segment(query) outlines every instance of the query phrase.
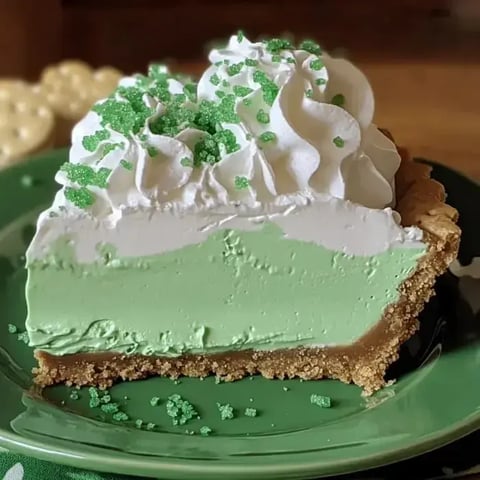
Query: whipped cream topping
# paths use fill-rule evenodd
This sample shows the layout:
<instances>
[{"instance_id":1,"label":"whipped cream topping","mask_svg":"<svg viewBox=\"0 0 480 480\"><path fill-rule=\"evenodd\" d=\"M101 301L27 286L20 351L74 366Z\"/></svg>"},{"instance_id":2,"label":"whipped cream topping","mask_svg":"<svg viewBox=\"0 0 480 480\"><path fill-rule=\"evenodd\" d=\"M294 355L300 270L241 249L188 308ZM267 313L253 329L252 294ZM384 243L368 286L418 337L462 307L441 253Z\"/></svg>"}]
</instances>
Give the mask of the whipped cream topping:
<instances>
[{"instance_id":1,"label":"whipped cream topping","mask_svg":"<svg viewBox=\"0 0 480 480\"><path fill-rule=\"evenodd\" d=\"M304 42L298 49L283 39L252 43L241 34L232 36L226 48L212 51L209 57L211 63L197 85L186 79L174 77L164 67L152 66L147 76L138 75L124 79L110 97L97 103L73 131L70 161L61 168L55 178L63 186L53 206L86 211L99 218L120 219L125 211L142 208L197 210L240 205L251 209L267 205L282 206L299 204L298 198L318 194L351 201L367 207L380 209L394 205L393 179L400 159L393 143L372 124L374 103L372 91L364 75L349 62L329 57L314 42Z\"/></svg>"}]
</instances>

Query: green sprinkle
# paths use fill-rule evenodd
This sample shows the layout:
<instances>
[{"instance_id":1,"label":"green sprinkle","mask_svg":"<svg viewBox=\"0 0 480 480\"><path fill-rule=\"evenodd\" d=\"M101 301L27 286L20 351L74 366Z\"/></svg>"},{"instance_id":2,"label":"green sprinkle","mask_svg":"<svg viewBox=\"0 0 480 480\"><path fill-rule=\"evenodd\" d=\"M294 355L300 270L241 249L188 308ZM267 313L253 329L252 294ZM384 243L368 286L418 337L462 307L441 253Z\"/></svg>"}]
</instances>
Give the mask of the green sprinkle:
<instances>
[{"instance_id":1,"label":"green sprinkle","mask_svg":"<svg viewBox=\"0 0 480 480\"><path fill-rule=\"evenodd\" d=\"M146 425L146 429L149 431L153 430L156 426L156 424L151 422L150 422Z\"/></svg>"},{"instance_id":2,"label":"green sprinkle","mask_svg":"<svg viewBox=\"0 0 480 480\"><path fill-rule=\"evenodd\" d=\"M108 168L102 167L97 170L87 165L81 164L75 164L67 162L60 167L60 171L65 172L69 180L83 187L90 186L95 186L101 188L107 188L108 184L108 178L112 170Z\"/></svg>"},{"instance_id":3,"label":"green sprinkle","mask_svg":"<svg viewBox=\"0 0 480 480\"><path fill-rule=\"evenodd\" d=\"M106 394L100 399L101 403L106 404L110 403L111 401L112 400L110 395L108 394Z\"/></svg>"},{"instance_id":4,"label":"green sprinkle","mask_svg":"<svg viewBox=\"0 0 480 480\"><path fill-rule=\"evenodd\" d=\"M135 424L136 428L141 429L143 424L143 420L141 419L137 419L135 422Z\"/></svg>"},{"instance_id":5,"label":"green sprinkle","mask_svg":"<svg viewBox=\"0 0 480 480\"><path fill-rule=\"evenodd\" d=\"M312 98L313 96L313 90L311 89L307 89L305 93L306 97L308 98Z\"/></svg>"},{"instance_id":6,"label":"green sprinkle","mask_svg":"<svg viewBox=\"0 0 480 480\"><path fill-rule=\"evenodd\" d=\"M123 159L121 160L120 161L120 165L127 170L132 171L133 169L133 163L128 161L124 159Z\"/></svg>"},{"instance_id":7,"label":"green sprinkle","mask_svg":"<svg viewBox=\"0 0 480 480\"><path fill-rule=\"evenodd\" d=\"M288 390L289 392L289 388L285 386L283 387L283 391L287 392Z\"/></svg>"},{"instance_id":8,"label":"green sprinkle","mask_svg":"<svg viewBox=\"0 0 480 480\"><path fill-rule=\"evenodd\" d=\"M254 82L259 83L261 86L264 101L269 105L273 105L273 103L278 93L279 89L277 85L270 79L268 77L265 73L257 69L254 73L253 78Z\"/></svg>"},{"instance_id":9,"label":"green sprinkle","mask_svg":"<svg viewBox=\"0 0 480 480\"><path fill-rule=\"evenodd\" d=\"M258 61L254 59L247 58L245 61L245 65L249 67L256 67L258 65Z\"/></svg>"},{"instance_id":10,"label":"green sprinkle","mask_svg":"<svg viewBox=\"0 0 480 480\"><path fill-rule=\"evenodd\" d=\"M76 390L72 390L69 396L70 398L70 399L74 400L78 400L79 398L79 394L77 390L75 389Z\"/></svg>"},{"instance_id":11,"label":"green sprinkle","mask_svg":"<svg viewBox=\"0 0 480 480\"><path fill-rule=\"evenodd\" d=\"M233 419L234 417L234 413L233 409L230 404L223 404L217 403L217 407L220 413L221 418L222 420L226 420Z\"/></svg>"},{"instance_id":12,"label":"green sprinkle","mask_svg":"<svg viewBox=\"0 0 480 480\"><path fill-rule=\"evenodd\" d=\"M248 188L250 185L250 183L248 179L244 176L235 176L234 184L236 189L240 190Z\"/></svg>"},{"instance_id":13,"label":"green sprinkle","mask_svg":"<svg viewBox=\"0 0 480 480\"><path fill-rule=\"evenodd\" d=\"M230 82L229 82L226 80L222 80L222 86L226 88L228 88L230 86Z\"/></svg>"},{"instance_id":14,"label":"green sprinkle","mask_svg":"<svg viewBox=\"0 0 480 480\"><path fill-rule=\"evenodd\" d=\"M242 101L242 102L245 106L249 106L252 105L252 100L248 98L244 98Z\"/></svg>"},{"instance_id":15,"label":"green sprinkle","mask_svg":"<svg viewBox=\"0 0 480 480\"><path fill-rule=\"evenodd\" d=\"M333 139L333 143L339 148L340 148L344 147L345 141L344 143L344 139L339 136L338 136Z\"/></svg>"},{"instance_id":16,"label":"green sprinkle","mask_svg":"<svg viewBox=\"0 0 480 480\"><path fill-rule=\"evenodd\" d=\"M294 57L287 57L286 61L288 62L286 63L295 64L296 64L296 61Z\"/></svg>"},{"instance_id":17,"label":"green sprinkle","mask_svg":"<svg viewBox=\"0 0 480 480\"><path fill-rule=\"evenodd\" d=\"M210 427L206 426L202 426L199 431L202 436L209 436L209 435L212 431L212 429Z\"/></svg>"},{"instance_id":18,"label":"green sprinkle","mask_svg":"<svg viewBox=\"0 0 480 480\"><path fill-rule=\"evenodd\" d=\"M236 64L229 65L226 70L228 75L231 76L232 76L236 75L240 73L242 69L245 64L244 62L240 62Z\"/></svg>"},{"instance_id":19,"label":"green sprinkle","mask_svg":"<svg viewBox=\"0 0 480 480\"><path fill-rule=\"evenodd\" d=\"M83 137L82 142L83 147L88 151L93 152L96 150L101 142L108 139L110 137L110 133L106 129L102 130L98 130L92 135L87 136Z\"/></svg>"},{"instance_id":20,"label":"green sprinkle","mask_svg":"<svg viewBox=\"0 0 480 480\"><path fill-rule=\"evenodd\" d=\"M100 399L98 398L90 398L89 403L89 407L91 408L95 408L100 406Z\"/></svg>"},{"instance_id":21,"label":"green sprinkle","mask_svg":"<svg viewBox=\"0 0 480 480\"><path fill-rule=\"evenodd\" d=\"M88 391L89 393L90 398L98 398L99 396L98 390L94 387L89 387Z\"/></svg>"},{"instance_id":22,"label":"green sprinkle","mask_svg":"<svg viewBox=\"0 0 480 480\"><path fill-rule=\"evenodd\" d=\"M114 413L112 417L113 419L114 420L119 422L128 421L129 419L128 415L125 413L120 411L115 413Z\"/></svg>"},{"instance_id":23,"label":"green sprinkle","mask_svg":"<svg viewBox=\"0 0 480 480\"><path fill-rule=\"evenodd\" d=\"M115 413L119 412L119 407L117 403L106 403L108 404L104 404L100 407L103 412L109 414L117 414Z\"/></svg>"},{"instance_id":24,"label":"green sprinkle","mask_svg":"<svg viewBox=\"0 0 480 480\"><path fill-rule=\"evenodd\" d=\"M244 38L244 34L242 30L239 30L237 33L237 40L240 44L242 42Z\"/></svg>"},{"instance_id":25,"label":"green sprinkle","mask_svg":"<svg viewBox=\"0 0 480 480\"><path fill-rule=\"evenodd\" d=\"M147 141L148 137L146 134L142 134L138 136L139 140L143 142Z\"/></svg>"},{"instance_id":26,"label":"green sprinkle","mask_svg":"<svg viewBox=\"0 0 480 480\"><path fill-rule=\"evenodd\" d=\"M345 103L345 98L343 94L337 94L335 95L334 95L331 101L332 104L341 107L343 107Z\"/></svg>"},{"instance_id":27,"label":"green sprinkle","mask_svg":"<svg viewBox=\"0 0 480 480\"><path fill-rule=\"evenodd\" d=\"M152 158L158 155L159 151L156 147L152 146L148 146L146 149L149 156Z\"/></svg>"},{"instance_id":28,"label":"green sprinkle","mask_svg":"<svg viewBox=\"0 0 480 480\"><path fill-rule=\"evenodd\" d=\"M29 337L27 332L22 332L17 335L17 339L22 342L28 345L29 343Z\"/></svg>"},{"instance_id":29,"label":"green sprinkle","mask_svg":"<svg viewBox=\"0 0 480 480\"><path fill-rule=\"evenodd\" d=\"M273 54L277 54L278 53L282 50L289 49L293 49L294 47L290 41L285 39L274 38L265 42L266 49L269 53Z\"/></svg>"},{"instance_id":30,"label":"green sprinkle","mask_svg":"<svg viewBox=\"0 0 480 480\"><path fill-rule=\"evenodd\" d=\"M210 83L211 83L216 86L220 84L220 80L219 76L215 73L216 74L211 75L209 79Z\"/></svg>"},{"instance_id":31,"label":"green sprinkle","mask_svg":"<svg viewBox=\"0 0 480 480\"><path fill-rule=\"evenodd\" d=\"M245 413L246 416L251 417L256 417L257 415L257 410L254 408L246 408L244 413Z\"/></svg>"},{"instance_id":32,"label":"green sprinkle","mask_svg":"<svg viewBox=\"0 0 480 480\"><path fill-rule=\"evenodd\" d=\"M180 164L185 167L193 167L193 161L191 158L187 157L184 157L180 159Z\"/></svg>"},{"instance_id":33,"label":"green sprinkle","mask_svg":"<svg viewBox=\"0 0 480 480\"><path fill-rule=\"evenodd\" d=\"M269 114L262 109L260 109L257 114L256 117L257 121L260 123L264 124L268 124L270 121L270 119Z\"/></svg>"},{"instance_id":34,"label":"green sprinkle","mask_svg":"<svg viewBox=\"0 0 480 480\"><path fill-rule=\"evenodd\" d=\"M102 150L101 159L105 158L107 155L118 148L123 148L125 143L121 142L117 142L119 143L105 143Z\"/></svg>"},{"instance_id":35,"label":"green sprinkle","mask_svg":"<svg viewBox=\"0 0 480 480\"><path fill-rule=\"evenodd\" d=\"M310 68L315 71L318 71L322 69L324 65L323 61L320 59L319 58L312 60L310 63Z\"/></svg>"},{"instance_id":36,"label":"green sprinkle","mask_svg":"<svg viewBox=\"0 0 480 480\"><path fill-rule=\"evenodd\" d=\"M224 91L220 90L216 90L215 93L215 95L219 97L220 98L221 98L225 97L226 93Z\"/></svg>"},{"instance_id":37,"label":"green sprinkle","mask_svg":"<svg viewBox=\"0 0 480 480\"><path fill-rule=\"evenodd\" d=\"M198 101L197 100L197 85L194 83L189 83L184 86L183 91L189 101L194 102Z\"/></svg>"},{"instance_id":38,"label":"green sprinkle","mask_svg":"<svg viewBox=\"0 0 480 480\"><path fill-rule=\"evenodd\" d=\"M283 58L279 55L275 54L276 55L272 55L272 62L276 63L280 63L282 59Z\"/></svg>"},{"instance_id":39,"label":"green sprinkle","mask_svg":"<svg viewBox=\"0 0 480 480\"><path fill-rule=\"evenodd\" d=\"M324 396L316 394L312 394L310 398L310 402L315 405L319 406L323 408L330 408L331 406L331 398L327 396Z\"/></svg>"},{"instance_id":40,"label":"green sprinkle","mask_svg":"<svg viewBox=\"0 0 480 480\"><path fill-rule=\"evenodd\" d=\"M277 138L275 133L270 131L265 131L267 132L263 132L259 137L260 140L264 142L270 142L274 141Z\"/></svg>"},{"instance_id":41,"label":"green sprinkle","mask_svg":"<svg viewBox=\"0 0 480 480\"><path fill-rule=\"evenodd\" d=\"M325 85L327 82L328 81L324 78L317 78L315 81L316 85Z\"/></svg>"},{"instance_id":42,"label":"green sprinkle","mask_svg":"<svg viewBox=\"0 0 480 480\"><path fill-rule=\"evenodd\" d=\"M183 425L193 418L198 416L197 412L192 404L177 394L174 394L167 398L166 409L167 415L171 417L173 425Z\"/></svg>"},{"instance_id":43,"label":"green sprinkle","mask_svg":"<svg viewBox=\"0 0 480 480\"><path fill-rule=\"evenodd\" d=\"M160 401L160 398L158 397L152 397L150 400L150 405L153 407L158 405Z\"/></svg>"},{"instance_id":44,"label":"green sprinkle","mask_svg":"<svg viewBox=\"0 0 480 480\"><path fill-rule=\"evenodd\" d=\"M8 332L11 334L16 334L18 330L16 326L12 324L8 324L7 326L8 328Z\"/></svg>"},{"instance_id":45,"label":"green sprinkle","mask_svg":"<svg viewBox=\"0 0 480 480\"><path fill-rule=\"evenodd\" d=\"M86 187L82 187L78 189L71 187L65 187L64 194L65 198L77 207L80 208L85 209L89 207L94 204L95 200L93 193L89 191Z\"/></svg>"},{"instance_id":46,"label":"green sprinkle","mask_svg":"<svg viewBox=\"0 0 480 480\"><path fill-rule=\"evenodd\" d=\"M312 40L308 39L304 40L300 44L299 48L308 52L315 55L321 55L322 51L320 46L319 45L319 44Z\"/></svg>"},{"instance_id":47,"label":"green sprinkle","mask_svg":"<svg viewBox=\"0 0 480 480\"><path fill-rule=\"evenodd\" d=\"M243 97L249 94L253 91L251 88L243 86L238 85L234 85L236 86L233 86L233 90L234 94L238 97Z\"/></svg>"}]
</instances>

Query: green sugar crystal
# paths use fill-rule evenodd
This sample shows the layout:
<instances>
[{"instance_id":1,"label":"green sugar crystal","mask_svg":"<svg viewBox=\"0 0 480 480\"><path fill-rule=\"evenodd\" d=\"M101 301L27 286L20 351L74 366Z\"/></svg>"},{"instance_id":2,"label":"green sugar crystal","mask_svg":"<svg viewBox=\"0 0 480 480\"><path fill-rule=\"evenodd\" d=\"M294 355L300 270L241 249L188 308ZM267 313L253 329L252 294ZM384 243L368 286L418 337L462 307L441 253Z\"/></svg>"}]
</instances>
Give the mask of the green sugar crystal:
<instances>
[{"instance_id":1,"label":"green sugar crystal","mask_svg":"<svg viewBox=\"0 0 480 480\"><path fill-rule=\"evenodd\" d=\"M219 76L215 73L214 74L210 76L209 80L213 85L218 86L220 84L220 80Z\"/></svg>"},{"instance_id":2,"label":"green sugar crystal","mask_svg":"<svg viewBox=\"0 0 480 480\"><path fill-rule=\"evenodd\" d=\"M212 429L210 427L206 426L202 426L199 431L202 436L209 436L212 431Z\"/></svg>"},{"instance_id":3,"label":"green sugar crystal","mask_svg":"<svg viewBox=\"0 0 480 480\"><path fill-rule=\"evenodd\" d=\"M260 109L257 113L256 118L259 123L266 124L270 122L270 119L269 114L262 109Z\"/></svg>"},{"instance_id":4,"label":"green sugar crystal","mask_svg":"<svg viewBox=\"0 0 480 480\"><path fill-rule=\"evenodd\" d=\"M289 392L289 388L285 386L283 387L283 391L287 392L288 390Z\"/></svg>"},{"instance_id":5,"label":"green sugar crystal","mask_svg":"<svg viewBox=\"0 0 480 480\"><path fill-rule=\"evenodd\" d=\"M242 69L245 64L244 62L238 62L240 63L228 65L226 70L228 75L231 76L232 76L236 75L240 73Z\"/></svg>"},{"instance_id":6,"label":"green sugar crystal","mask_svg":"<svg viewBox=\"0 0 480 480\"><path fill-rule=\"evenodd\" d=\"M313 90L311 89L307 89L305 93L306 97L308 98L312 98L313 96Z\"/></svg>"},{"instance_id":7,"label":"green sugar crystal","mask_svg":"<svg viewBox=\"0 0 480 480\"><path fill-rule=\"evenodd\" d=\"M22 342L28 345L29 343L29 337L27 332L22 332L17 335L17 339Z\"/></svg>"},{"instance_id":8,"label":"green sugar crystal","mask_svg":"<svg viewBox=\"0 0 480 480\"><path fill-rule=\"evenodd\" d=\"M193 83L189 83L184 86L183 91L189 101L194 102L198 101L197 100L197 84Z\"/></svg>"},{"instance_id":9,"label":"green sugar crystal","mask_svg":"<svg viewBox=\"0 0 480 480\"><path fill-rule=\"evenodd\" d=\"M133 163L128 161L124 159L123 159L121 160L120 161L120 165L127 170L132 171L133 169Z\"/></svg>"},{"instance_id":10,"label":"green sugar crystal","mask_svg":"<svg viewBox=\"0 0 480 480\"><path fill-rule=\"evenodd\" d=\"M315 71L318 71L322 69L324 65L323 61L320 59L319 58L312 60L310 63L310 68Z\"/></svg>"},{"instance_id":11,"label":"green sugar crystal","mask_svg":"<svg viewBox=\"0 0 480 480\"><path fill-rule=\"evenodd\" d=\"M243 86L238 85L234 85L236 86L233 86L233 90L234 94L238 97L244 97L249 94L253 91L251 88Z\"/></svg>"},{"instance_id":12,"label":"green sugar crystal","mask_svg":"<svg viewBox=\"0 0 480 480\"><path fill-rule=\"evenodd\" d=\"M316 85L325 85L327 82L328 81L324 78L317 78L315 81Z\"/></svg>"},{"instance_id":13,"label":"green sugar crystal","mask_svg":"<svg viewBox=\"0 0 480 480\"><path fill-rule=\"evenodd\" d=\"M107 392L100 400L102 404L107 404L111 402L111 397Z\"/></svg>"},{"instance_id":14,"label":"green sugar crystal","mask_svg":"<svg viewBox=\"0 0 480 480\"><path fill-rule=\"evenodd\" d=\"M245 413L246 416L251 417L256 417L257 415L257 410L254 408L246 408L244 413Z\"/></svg>"},{"instance_id":15,"label":"green sugar crystal","mask_svg":"<svg viewBox=\"0 0 480 480\"><path fill-rule=\"evenodd\" d=\"M228 88L230 86L230 82L229 82L226 80L222 80L222 85L224 88Z\"/></svg>"},{"instance_id":16,"label":"green sugar crystal","mask_svg":"<svg viewBox=\"0 0 480 480\"><path fill-rule=\"evenodd\" d=\"M253 78L254 82L259 83L261 87L262 92L264 101L269 105L273 105L273 103L278 93L279 89L277 85L263 72L257 69L254 73Z\"/></svg>"},{"instance_id":17,"label":"green sugar crystal","mask_svg":"<svg viewBox=\"0 0 480 480\"><path fill-rule=\"evenodd\" d=\"M287 57L286 61L288 62L286 63L295 64L296 64L296 61L294 57Z\"/></svg>"},{"instance_id":18,"label":"green sugar crystal","mask_svg":"<svg viewBox=\"0 0 480 480\"><path fill-rule=\"evenodd\" d=\"M184 157L180 159L180 164L185 167L193 167L193 161L191 158L187 157Z\"/></svg>"},{"instance_id":19,"label":"green sugar crystal","mask_svg":"<svg viewBox=\"0 0 480 480\"><path fill-rule=\"evenodd\" d=\"M332 104L341 107L343 107L345 103L345 98L343 94L337 94L333 96L331 102Z\"/></svg>"},{"instance_id":20,"label":"green sugar crystal","mask_svg":"<svg viewBox=\"0 0 480 480\"><path fill-rule=\"evenodd\" d=\"M302 41L299 46L299 49L304 50L312 54L317 55L321 55L322 51L320 46L319 45L319 44L312 40L308 39Z\"/></svg>"},{"instance_id":21,"label":"green sugar crystal","mask_svg":"<svg viewBox=\"0 0 480 480\"><path fill-rule=\"evenodd\" d=\"M60 170L66 173L68 180L77 184L83 187L90 186L95 186L101 188L106 188L108 184L107 180L112 170L104 167L97 170L87 165L81 164L75 164L67 162L60 167Z\"/></svg>"},{"instance_id":22,"label":"green sugar crystal","mask_svg":"<svg viewBox=\"0 0 480 480\"><path fill-rule=\"evenodd\" d=\"M114 413L112 417L113 419L114 420L119 422L128 421L129 419L128 415L125 413L120 411L115 413Z\"/></svg>"},{"instance_id":23,"label":"green sugar crystal","mask_svg":"<svg viewBox=\"0 0 480 480\"><path fill-rule=\"evenodd\" d=\"M327 396L324 396L316 394L312 394L310 397L310 402L315 405L319 406L323 408L330 408L331 406L331 398Z\"/></svg>"},{"instance_id":24,"label":"green sugar crystal","mask_svg":"<svg viewBox=\"0 0 480 480\"><path fill-rule=\"evenodd\" d=\"M16 334L18 330L16 326L12 324L9 324L7 325L8 331L10 334Z\"/></svg>"},{"instance_id":25,"label":"green sugar crystal","mask_svg":"<svg viewBox=\"0 0 480 480\"><path fill-rule=\"evenodd\" d=\"M236 189L240 190L248 188L250 185L250 183L248 179L244 176L235 176L234 183Z\"/></svg>"},{"instance_id":26,"label":"green sugar crystal","mask_svg":"<svg viewBox=\"0 0 480 480\"><path fill-rule=\"evenodd\" d=\"M245 61L245 65L249 67L256 67L258 65L258 61L254 59L247 58Z\"/></svg>"},{"instance_id":27,"label":"green sugar crystal","mask_svg":"<svg viewBox=\"0 0 480 480\"><path fill-rule=\"evenodd\" d=\"M93 193L89 191L86 187L82 187L78 189L71 187L65 187L64 194L65 198L77 207L80 208L85 209L89 207L94 204L95 200Z\"/></svg>"},{"instance_id":28,"label":"green sugar crystal","mask_svg":"<svg viewBox=\"0 0 480 480\"><path fill-rule=\"evenodd\" d=\"M223 404L217 403L217 407L220 413L221 418L222 420L226 420L233 419L234 417L234 413L233 409L230 404Z\"/></svg>"},{"instance_id":29,"label":"green sugar crystal","mask_svg":"<svg viewBox=\"0 0 480 480\"><path fill-rule=\"evenodd\" d=\"M290 41L286 39L274 38L265 42L266 51L272 54L277 54L282 50L289 49L293 49L294 47Z\"/></svg>"},{"instance_id":30,"label":"green sugar crystal","mask_svg":"<svg viewBox=\"0 0 480 480\"><path fill-rule=\"evenodd\" d=\"M259 137L259 139L263 142L271 142L276 140L276 138L277 138L275 133L270 131L265 131L267 132L263 132Z\"/></svg>"},{"instance_id":31,"label":"green sugar crystal","mask_svg":"<svg viewBox=\"0 0 480 480\"><path fill-rule=\"evenodd\" d=\"M147 422L146 428L148 431L152 431L156 426L156 424L151 422L149 422L148 424Z\"/></svg>"},{"instance_id":32,"label":"green sugar crystal","mask_svg":"<svg viewBox=\"0 0 480 480\"><path fill-rule=\"evenodd\" d=\"M216 96L220 98L224 98L226 94L224 91L220 90L216 90L215 93Z\"/></svg>"},{"instance_id":33,"label":"green sugar crystal","mask_svg":"<svg viewBox=\"0 0 480 480\"><path fill-rule=\"evenodd\" d=\"M158 405L160 401L160 398L158 397L152 397L150 400L150 405L153 407Z\"/></svg>"},{"instance_id":34,"label":"green sugar crystal","mask_svg":"<svg viewBox=\"0 0 480 480\"><path fill-rule=\"evenodd\" d=\"M178 394L172 394L168 399L166 406L166 411L168 416L172 418L173 425L183 425L193 418L198 416L198 414L194 407L191 403L184 399Z\"/></svg>"},{"instance_id":35,"label":"green sugar crystal","mask_svg":"<svg viewBox=\"0 0 480 480\"><path fill-rule=\"evenodd\" d=\"M344 139L339 136L337 136L333 139L333 143L339 148L340 148L344 147L345 141L344 143Z\"/></svg>"},{"instance_id":36,"label":"green sugar crystal","mask_svg":"<svg viewBox=\"0 0 480 480\"><path fill-rule=\"evenodd\" d=\"M88 151L93 152L96 150L101 142L108 139L110 137L110 133L106 130L97 130L94 134L87 136L83 137L82 142L83 147Z\"/></svg>"},{"instance_id":37,"label":"green sugar crystal","mask_svg":"<svg viewBox=\"0 0 480 480\"><path fill-rule=\"evenodd\" d=\"M136 428L141 429L143 425L143 420L141 419L137 419L136 421L135 419L135 424Z\"/></svg>"},{"instance_id":38,"label":"green sugar crystal","mask_svg":"<svg viewBox=\"0 0 480 480\"><path fill-rule=\"evenodd\" d=\"M148 155L152 158L157 156L159 152L159 151L156 147L152 146L147 146L146 150L147 150Z\"/></svg>"},{"instance_id":39,"label":"green sugar crystal","mask_svg":"<svg viewBox=\"0 0 480 480\"><path fill-rule=\"evenodd\" d=\"M111 402L113 403L109 403L101 405L101 407L100 407L103 412L109 414L114 414L118 412L119 412L119 407L117 403Z\"/></svg>"},{"instance_id":40,"label":"green sugar crystal","mask_svg":"<svg viewBox=\"0 0 480 480\"><path fill-rule=\"evenodd\" d=\"M123 148L125 143L121 142L117 142L119 143L105 143L103 147L103 150L101 155L101 159L105 158L107 155L118 148Z\"/></svg>"},{"instance_id":41,"label":"green sugar crystal","mask_svg":"<svg viewBox=\"0 0 480 480\"><path fill-rule=\"evenodd\" d=\"M79 395L78 390L74 389L75 390L72 390L69 396L71 397L69 398L73 400L77 400L79 399Z\"/></svg>"},{"instance_id":42,"label":"green sugar crystal","mask_svg":"<svg viewBox=\"0 0 480 480\"><path fill-rule=\"evenodd\" d=\"M280 63L282 59L283 58L279 55L272 55L272 62L276 63Z\"/></svg>"}]
</instances>

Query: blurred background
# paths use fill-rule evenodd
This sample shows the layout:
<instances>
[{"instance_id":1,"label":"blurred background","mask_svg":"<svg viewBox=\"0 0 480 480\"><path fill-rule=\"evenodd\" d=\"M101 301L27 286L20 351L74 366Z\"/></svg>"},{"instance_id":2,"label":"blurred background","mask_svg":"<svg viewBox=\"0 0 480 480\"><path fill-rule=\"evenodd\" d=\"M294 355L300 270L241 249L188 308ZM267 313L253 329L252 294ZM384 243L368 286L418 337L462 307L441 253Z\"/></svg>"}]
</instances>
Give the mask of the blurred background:
<instances>
[{"instance_id":1,"label":"blurred background","mask_svg":"<svg viewBox=\"0 0 480 480\"><path fill-rule=\"evenodd\" d=\"M414 155L427 157L445 163L480 180L480 0L245 0L0 0L0 77L21 78L33 83L38 82L46 66L67 59L80 59L97 68L108 64L126 73L143 71L151 61L169 61L175 69L197 74L204 67L206 47L240 29L249 37L290 34L295 39L314 38L326 49L338 55L345 55L360 66L370 79L376 94L376 123L392 131L398 143L407 146Z\"/></svg>"}]
</instances>

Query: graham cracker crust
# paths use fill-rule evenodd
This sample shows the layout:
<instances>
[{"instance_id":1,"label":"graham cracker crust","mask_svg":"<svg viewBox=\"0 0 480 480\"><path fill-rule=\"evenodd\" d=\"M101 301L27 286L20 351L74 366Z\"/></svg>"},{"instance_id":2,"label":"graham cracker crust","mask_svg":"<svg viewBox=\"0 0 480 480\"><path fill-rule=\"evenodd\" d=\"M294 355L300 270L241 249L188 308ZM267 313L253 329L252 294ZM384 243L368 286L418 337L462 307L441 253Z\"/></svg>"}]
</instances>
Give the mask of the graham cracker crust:
<instances>
[{"instance_id":1,"label":"graham cracker crust","mask_svg":"<svg viewBox=\"0 0 480 480\"><path fill-rule=\"evenodd\" d=\"M412 275L401 284L399 301L387 307L380 322L369 332L354 344L343 347L305 348L271 351L247 351L210 355L186 355L175 358L107 353L91 353L54 356L40 350L34 353L40 367L34 369L35 383L42 387L59 383L70 385L108 387L118 380L135 380L157 375L175 378L180 376L203 377L214 374L226 381L238 380L248 375L260 374L267 378L292 378L297 377L307 380L326 378L336 379L362 387L368 396L385 385L384 375L389 365L398 359L400 345L413 335L418 327L418 315L434 292L433 288L436 278L447 270L449 263L457 257L460 235L460 230L456 224L458 214L456 210L445 203L445 191L441 184L430 178L430 166L413 162L405 149L398 148L403 160L396 176L397 211L401 214L403 226L419 226L424 232L424 239L428 246L427 251Z\"/></svg>"}]
</instances>

